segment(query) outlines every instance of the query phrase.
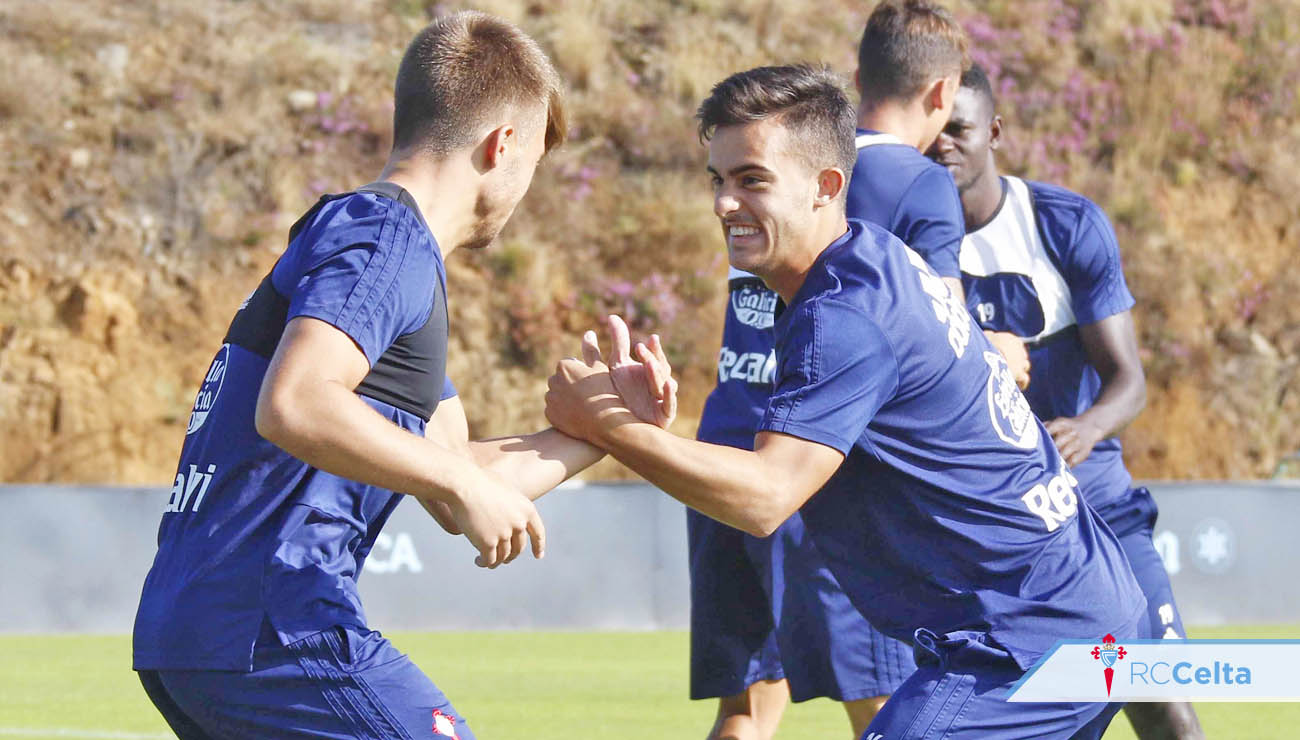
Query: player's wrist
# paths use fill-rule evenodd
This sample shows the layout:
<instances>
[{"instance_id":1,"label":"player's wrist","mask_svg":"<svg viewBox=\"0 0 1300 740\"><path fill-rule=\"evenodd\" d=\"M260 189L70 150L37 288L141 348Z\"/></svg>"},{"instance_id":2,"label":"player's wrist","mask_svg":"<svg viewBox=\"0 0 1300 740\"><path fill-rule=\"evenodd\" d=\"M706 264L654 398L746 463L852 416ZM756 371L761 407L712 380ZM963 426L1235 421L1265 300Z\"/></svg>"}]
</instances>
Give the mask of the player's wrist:
<instances>
[{"instance_id":1,"label":"player's wrist","mask_svg":"<svg viewBox=\"0 0 1300 740\"><path fill-rule=\"evenodd\" d=\"M435 463L429 472L430 476L423 491L420 496L426 499L444 503L454 508L464 508L468 507L481 487L473 473L478 472L477 467L472 465L440 465Z\"/></svg>"},{"instance_id":2,"label":"player's wrist","mask_svg":"<svg viewBox=\"0 0 1300 740\"><path fill-rule=\"evenodd\" d=\"M623 413L602 418L592 442L616 457L622 452L637 449L643 442L645 434L654 433L650 430L659 429L655 425L639 420L630 412L624 411Z\"/></svg>"},{"instance_id":3,"label":"player's wrist","mask_svg":"<svg viewBox=\"0 0 1300 740\"><path fill-rule=\"evenodd\" d=\"M1078 416L1074 417L1073 421L1081 436L1094 443L1100 441L1108 436L1108 425L1102 421L1095 418L1095 414L1086 412Z\"/></svg>"},{"instance_id":4,"label":"player's wrist","mask_svg":"<svg viewBox=\"0 0 1300 740\"><path fill-rule=\"evenodd\" d=\"M635 417L626 407L621 397L614 394L604 394L586 400L585 407L581 413L569 418L573 428L574 436L596 446L604 448L604 444L610 432L626 421Z\"/></svg>"}]
</instances>

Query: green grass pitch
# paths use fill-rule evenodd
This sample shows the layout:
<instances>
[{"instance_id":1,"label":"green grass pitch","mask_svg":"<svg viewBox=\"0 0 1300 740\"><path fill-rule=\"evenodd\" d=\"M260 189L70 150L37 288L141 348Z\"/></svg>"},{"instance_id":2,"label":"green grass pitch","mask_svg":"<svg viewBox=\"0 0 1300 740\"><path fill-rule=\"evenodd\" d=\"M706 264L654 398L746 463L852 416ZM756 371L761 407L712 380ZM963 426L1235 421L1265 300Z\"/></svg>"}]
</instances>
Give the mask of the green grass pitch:
<instances>
[{"instance_id":1,"label":"green grass pitch","mask_svg":"<svg viewBox=\"0 0 1300 740\"><path fill-rule=\"evenodd\" d=\"M448 694L482 740L570 740L574 738L649 740L703 738L713 718L713 703L686 701L687 638L681 631L648 633L397 633L391 636ZM0 635L0 738L151 740L170 736L131 672L129 638L122 636ZM1196 707L1209 738L1295 738L1300 722L1300 704L1209 703ZM790 707L777 737L781 740L851 740L843 711L831 701L817 700ZM1300 625L1289 626L1204 628L1193 630L1193 637L1246 638L1300 638ZM1134 738L1121 714L1107 734L1108 740Z\"/></svg>"}]
</instances>

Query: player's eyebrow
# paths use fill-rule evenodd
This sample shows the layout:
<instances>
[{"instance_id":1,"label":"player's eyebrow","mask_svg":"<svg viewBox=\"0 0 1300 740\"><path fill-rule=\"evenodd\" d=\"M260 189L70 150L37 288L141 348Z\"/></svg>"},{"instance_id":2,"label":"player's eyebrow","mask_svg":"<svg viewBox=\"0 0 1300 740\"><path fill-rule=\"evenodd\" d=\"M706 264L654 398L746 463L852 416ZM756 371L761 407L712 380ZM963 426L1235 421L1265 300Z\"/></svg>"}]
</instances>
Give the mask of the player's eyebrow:
<instances>
[{"instance_id":1,"label":"player's eyebrow","mask_svg":"<svg viewBox=\"0 0 1300 740\"><path fill-rule=\"evenodd\" d=\"M755 171L761 174L772 174L772 171L762 166L755 163L745 163L733 168L727 172L727 176L734 177L749 171ZM706 167L707 171L711 174L716 176L720 174L712 165Z\"/></svg>"}]
</instances>

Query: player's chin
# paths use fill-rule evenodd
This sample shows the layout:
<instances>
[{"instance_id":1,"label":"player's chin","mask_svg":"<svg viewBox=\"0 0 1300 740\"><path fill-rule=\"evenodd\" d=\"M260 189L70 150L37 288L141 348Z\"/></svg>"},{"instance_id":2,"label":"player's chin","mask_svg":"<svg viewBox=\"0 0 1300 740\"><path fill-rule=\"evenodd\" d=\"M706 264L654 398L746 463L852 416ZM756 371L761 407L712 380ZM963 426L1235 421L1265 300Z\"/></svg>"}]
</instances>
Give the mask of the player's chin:
<instances>
[{"instance_id":1,"label":"player's chin","mask_svg":"<svg viewBox=\"0 0 1300 740\"><path fill-rule=\"evenodd\" d=\"M458 245L458 249L473 251L483 250L495 243L504 227L506 219L502 218L484 219L480 221L474 231Z\"/></svg>"},{"instance_id":2,"label":"player's chin","mask_svg":"<svg viewBox=\"0 0 1300 740\"><path fill-rule=\"evenodd\" d=\"M459 248L466 251L476 251L485 250L495 242L498 234L495 232L489 235L482 234L473 236L460 245Z\"/></svg>"},{"instance_id":3,"label":"player's chin","mask_svg":"<svg viewBox=\"0 0 1300 740\"><path fill-rule=\"evenodd\" d=\"M761 250L748 247L729 245L728 250L728 260L730 265L736 269L755 274L760 274L762 262L761 258L762 254Z\"/></svg>"}]
</instances>

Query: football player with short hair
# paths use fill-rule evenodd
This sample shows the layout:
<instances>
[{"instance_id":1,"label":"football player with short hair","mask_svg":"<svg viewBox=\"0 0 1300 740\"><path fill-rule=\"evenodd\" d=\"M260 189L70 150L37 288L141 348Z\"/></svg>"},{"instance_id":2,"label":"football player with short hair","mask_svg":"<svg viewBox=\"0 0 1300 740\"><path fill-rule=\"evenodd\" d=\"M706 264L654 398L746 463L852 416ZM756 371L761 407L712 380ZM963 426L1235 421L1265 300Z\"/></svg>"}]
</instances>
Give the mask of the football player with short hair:
<instances>
[{"instance_id":1,"label":"football player with short hair","mask_svg":"<svg viewBox=\"0 0 1300 740\"><path fill-rule=\"evenodd\" d=\"M856 739L892 692L915 668L910 645L880 634L851 605L795 513L769 538L757 538L687 509L691 595L691 699L719 697L718 713L709 738L771 740L787 703L825 696L843 703ZM948 173L921 154L945 123L966 57L966 38L959 24L939 5L918 1L880 3L867 20L859 46L857 158L847 191L847 214L887 229L923 256L954 290L960 289L957 253L964 232L959 197ZM717 385L706 401L697 435L698 440L750 449L771 393L775 364L772 327L779 297L756 276L732 267L728 276L729 297L718 364Z\"/></svg>"},{"instance_id":2,"label":"football player with short hair","mask_svg":"<svg viewBox=\"0 0 1300 740\"><path fill-rule=\"evenodd\" d=\"M413 496L449 531L463 532L478 552L477 564L491 569L519 557L530 539L535 557L543 555L545 531L532 500L603 456L598 449L551 429L525 436L469 442L464 409L445 375L449 333L444 260L453 250L483 248L493 241L525 193L542 156L563 139L565 128L558 75L538 44L511 24L484 14L465 11L440 18L414 37L401 63L396 80L393 151L377 182L344 194L324 196L293 226L285 253L237 312L203 382L189 423L175 482L158 531L159 550L146 579L134 627L133 664L151 700L182 740L218 738L346 737L384 739L433 736L472 739L472 733L439 689L381 634L368 628L356 584L365 559L403 493ZM644 399L646 417L667 423L674 399L650 394L671 388L671 380L627 359L625 332L615 343L625 390ZM454 594L430 594L430 609L461 609Z\"/></svg>"},{"instance_id":3,"label":"football player with short hair","mask_svg":"<svg viewBox=\"0 0 1300 740\"><path fill-rule=\"evenodd\" d=\"M969 309L983 329L1011 333L1027 345L1032 369L1025 394L1076 477L1083 496L1117 535L1148 601L1148 628L1152 637L1186 638L1167 573L1151 539L1158 509L1146 487L1135 487L1123 461L1118 433L1134 419L1145 404L1145 381L1130 311L1135 302L1125 282L1116 236L1103 210L1087 198L1057 186L999 174L995 156L1004 131L987 74L976 65L964 75L951 120L928 154L951 171L961 193L967 229L960 256ZM1190 703L1130 703L1124 709L1139 736L1146 738L1201 738L1203 734Z\"/></svg>"},{"instance_id":4,"label":"football player with short hair","mask_svg":"<svg viewBox=\"0 0 1300 740\"><path fill-rule=\"evenodd\" d=\"M884 634L913 643L918 669L899 687L865 731L891 739L927 735L957 738L1099 737L1119 705L1100 703L1010 704L1006 700L1015 682L1061 638L1137 637L1147 606L1116 538L1079 499L1072 475L1018 388L1006 362L974 324L964 306L920 256L883 228L845 216L845 195L856 158L854 110L834 76L813 67L754 68L721 81L699 108L699 133L707 141L715 207L732 266L759 276L786 304L776 315L774 389L750 450L677 437L629 412L602 364L563 360L548 383L547 416L557 428L593 442L687 506L755 536L771 535L795 510L850 602Z\"/></svg>"}]
</instances>

